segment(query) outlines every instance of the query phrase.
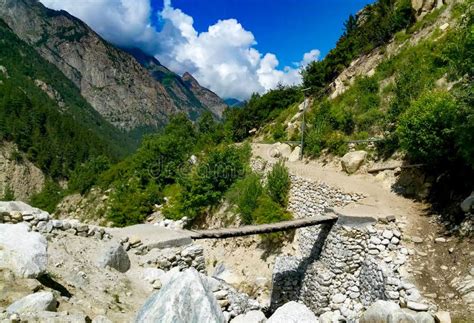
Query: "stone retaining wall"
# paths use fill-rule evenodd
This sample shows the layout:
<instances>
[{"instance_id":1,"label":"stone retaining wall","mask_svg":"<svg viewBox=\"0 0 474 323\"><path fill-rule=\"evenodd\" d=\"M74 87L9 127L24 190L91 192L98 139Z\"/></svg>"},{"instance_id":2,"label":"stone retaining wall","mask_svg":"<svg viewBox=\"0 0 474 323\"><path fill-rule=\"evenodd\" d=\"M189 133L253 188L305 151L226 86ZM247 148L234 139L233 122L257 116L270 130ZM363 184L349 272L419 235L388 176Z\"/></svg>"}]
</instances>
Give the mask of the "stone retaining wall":
<instances>
[{"instance_id":1,"label":"stone retaining wall","mask_svg":"<svg viewBox=\"0 0 474 323\"><path fill-rule=\"evenodd\" d=\"M307 257L277 257L273 275L272 308L274 309L291 300L297 300L302 302L319 315L331 311L336 311L347 320L351 321L359 317L363 309L377 300L390 300L402 304L408 301L418 302L423 301L419 293L413 285L403 281L398 269L406 262L406 249L400 246L401 233L395 223L383 226L379 225L367 225L363 227L351 227L337 224L332 227L322 246L317 246Z\"/></svg>"}]
</instances>

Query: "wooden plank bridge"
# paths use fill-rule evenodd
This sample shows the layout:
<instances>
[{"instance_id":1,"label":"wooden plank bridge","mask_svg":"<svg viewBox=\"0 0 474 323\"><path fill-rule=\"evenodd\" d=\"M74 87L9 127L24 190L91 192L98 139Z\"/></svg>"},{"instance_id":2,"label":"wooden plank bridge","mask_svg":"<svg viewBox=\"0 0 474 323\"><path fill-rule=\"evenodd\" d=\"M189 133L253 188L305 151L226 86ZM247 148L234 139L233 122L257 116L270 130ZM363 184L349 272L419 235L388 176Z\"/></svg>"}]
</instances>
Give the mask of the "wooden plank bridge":
<instances>
[{"instance_id":1,"label":"wooden plank bridge","mask_svg":"<svg viewBox=\"0 0 474 323\"><path fill-rule=\"evenodd\" d=\"M280 222L276 223L257 225L251 225L234 228L226 228L211 230L201 230L191 231L191 239L219 239L244 236L250 235L270 233L294 229L327 223L336 222L338 219L338 215L334 213L329 213L329 214L311 217Z\"/></svg>"}]
</instances>

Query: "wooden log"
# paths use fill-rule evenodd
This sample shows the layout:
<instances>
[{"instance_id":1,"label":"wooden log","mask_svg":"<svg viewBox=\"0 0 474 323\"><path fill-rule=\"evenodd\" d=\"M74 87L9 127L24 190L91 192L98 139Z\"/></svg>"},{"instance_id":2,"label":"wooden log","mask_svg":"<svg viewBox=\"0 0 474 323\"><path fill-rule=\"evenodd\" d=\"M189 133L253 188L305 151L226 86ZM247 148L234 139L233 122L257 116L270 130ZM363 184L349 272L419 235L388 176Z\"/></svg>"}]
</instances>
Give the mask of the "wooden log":
<instances>
[{"instance_id":1,"label":"wooden log","mask_svg":"<svg viewBox=\"0 0 474 323\"><path fill-rule=\"evenodd\" d=\"M425 164L414 164L410 165L394 166L393 166L377 168L375 169L368 170L368 173L374 173L386 170L393 170L399 167L402 169L417 168L425 166Z\"/></svg>"},{"instance_id":2,"label":"wooden log","mask_svg":"<svg viewBox=\"0 0 474 323\"><path fill-rule=\"evenodd\" d=\"M236 228L228 228L212 230L206 230L192 231L191 238L194 239L220 239L243 236L276 232L289 230L337 221L338 217L336 214L331 214L327 215L317 216L301 219L291 220L268 224L243 226Z\"/></svg>"}]
</instances>

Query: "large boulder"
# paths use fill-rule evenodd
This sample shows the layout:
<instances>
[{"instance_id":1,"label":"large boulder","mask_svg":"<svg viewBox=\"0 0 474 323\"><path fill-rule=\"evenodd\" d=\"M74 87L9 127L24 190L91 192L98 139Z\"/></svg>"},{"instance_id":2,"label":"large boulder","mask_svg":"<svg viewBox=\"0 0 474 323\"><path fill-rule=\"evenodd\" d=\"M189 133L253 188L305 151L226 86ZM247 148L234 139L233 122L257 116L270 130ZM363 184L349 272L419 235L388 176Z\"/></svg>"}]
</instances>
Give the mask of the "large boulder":
<instances>
[{"instance_id":1,"label":"large boulder","mask_svg":"<svg viewBox=\"0 0 474 323\"><path fill-rule=\"evenodd\" d=\"M295 147L288 159L290 162L294 162L299 160L301 151L301 149L298 145L297 147Z\"/></svg>"},{"instance_id":2,"label":"large boulder","mask_svg":"<svg viewBox=\"0 0 474 323\"><path fill-rule=\"evenodd\" d=\"M0 268L7 268L19 276L26 278L36 278L46 271L47 263L47 241L41 234L29 231L29 227L23 223L18 224L0 224Z\"/></svg>"},{"instance_id":3,"label":"large boulder","mask_svg":"<svg viewBox=\"0 0 474 323\"><path fill-rule=\"evenodd\" d=\"M57 302L54 296L51 292L40 292L33 294L29 295L18 300L12 304L7 308L7 313L19 313L17 314L45 311L55 311L57 306Z\"/></svg>"},{"instance_id":4,"label":"large boulder","mask_svg":"<svg viewBox=\"0 0 474 323\"><path fill-rule=\"evenodd\" d=\"M150 297L141 308L138 313L135 322L144 322L179 323L196 322L221 323L225 322L224 316L210 287L205 279L192 267L182 272L176 273L167 283L162 286L161 290Z\"/></svg>"},{"instance_id":5,"label":"large boulder","mask_svg":"<svg viewBox=\"0 0 474 323\"><path fill-rule=\"evenodd\" d=\"M353 151L355 152L350 152L344 155L341 160L342 169L349 174L352 174L356 172L366 159L367 153L366 151Z\"/></svg>"},{"instance_id":6,"label":"large boulder","mask_svg":"<svg viewBox=\"0 0 474 323\"><path fill-rule=\"evenodd\" d=\"M232 318L231 323L265 323L267 320L263 312L254 310L248 312L244 314L239 315L233 319Z\"/></svg>"},{"instance_id":7,"label":"large boulder","mask_svg":"<svg viewBox=\"0 0 474 323\"><path fill-rule=\"evenodd\" d=\"M384 323L388 322L389 316L401 308L399 305L393 302L379 300L372 304L363 314L360 319L360 323Z\"/></svg>"},{"instance_id":8,"label":"large boulder","mask_svg":"<svg viewBox=\"0 0 474 323\"><path fill-rule=\"evenodd\" d=\"M467 213L473 211L474 209L474 192L472 192L470 196L465 199L461 204L460 206L463 211L463 212Z\"/></svg>"},{"instance_id":9,"label":"large boulder","mask_svg":"<svg viewBox=\"0 0 474 323\"><path fill-rule=\"evenodd\" d=\"M127 253L121 244L117 242L111 242L105 246L105 248L99 257L97 262L98 266L104 268L108 266L115 269L120 272L124 273L130 269L130 261L129 257Z\"/></svg>"},{"instance_id":10,"label":"large boulder","mask_svg":"<svg viewBox=\"0 0 474 323\"><path fill-rule=\"evenodd\" d=\"M401 309L396 310L388 316L387 323L404 323L408 322L417 323L435 323L433 316L427 312L418 312L405 308Z\"/></svg>"},{"instance_id":11,"label":"large boulder","mask_svg":"<svg viewBox=\"0 0 474 323\"><path fill-rule=\"evenodd\" d=\"M274 313L268 320L267 323L312 323L317 322L317 318L313 312L303 304L291 301L278 308Z\"/></svg>"}]
</instances>

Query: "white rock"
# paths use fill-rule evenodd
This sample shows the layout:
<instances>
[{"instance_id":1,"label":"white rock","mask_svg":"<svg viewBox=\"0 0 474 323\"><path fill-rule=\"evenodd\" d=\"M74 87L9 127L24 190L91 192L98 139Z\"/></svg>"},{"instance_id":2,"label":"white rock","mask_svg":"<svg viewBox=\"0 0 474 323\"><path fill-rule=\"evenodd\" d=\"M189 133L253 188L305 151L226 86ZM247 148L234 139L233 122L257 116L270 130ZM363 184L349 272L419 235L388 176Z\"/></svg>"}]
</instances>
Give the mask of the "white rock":
<instances>
[{"instance_id":1,"label":"white rock","mask_svg":"<svg viewBox=\"0 0 474 323\"><path fill-rule=\"evenodd\" d=\"M339 294L335 294L332 298L332 302L337 303L335 304L343 303L346 299L347 298L344 294L338 293Z\"/></svg>"},{"instance_id":2,"label":"white rock","mask_svg":"<svg viewBox=\"0 0 474 323\"><path fill-rule=\"evenodd\" d=\"M146 281L151 284L158 279L160 279L165 273L162 269L154 268L144 268L142 272L142 279Z\"/></svg>"},{"instance_id":3,"label":"white rock","mask_svg":"<svg viewBox=\"0 0 474 323\"><path fill-rule=\"evenodd\" d=\"M18 300L12 304L7 308L7 313L18 313L18 314L31 312L48 311L56 311L57 302L51 292L40 292L33 294L29 295Z\"/></svg>"},{"instance_id":4,"label":"white rock","mask_svg":"<svg viewBox=\"0 0 474 323\"><path fill-rule=\"evenodd\" d=\"M285 304L277 309L272 316L268 319L267 323L313 323L318 321L315 314L304 305L293 301Z\"/></svg>"},{"instance_id":5,"label":"white rock","mask_svg":"<svg viewBox=\"0 0 474 323\"><path fill-rule=\"evenodd\" d=\"M25 278L36 278L45 272L47 265L47 241L41 234L34 232L29 232L29 227L23 223L18 224L0 224L0 268L8 268L18 275Z\"/></svg>"},{"instance_id":6,"label":"white rock","mask_svg":"<svg viewBox=\"0 0 474 323\"><path fill-rule=\"evenodd\" d=\"M410 301L407 302L407 307L410 309L417 311L427 311L429 308L430 307L426 304Z\"/></svg>"},{"instance_id":7,"label":"white rock","mask_svg":"<svg viewBox=\"0 0 474 323\"><path fill-rule=\"evenodd\" d=\"M384 230L383 234L382 234L384 238L390 240L394 235L392 231L388 230Z\"/></svg>"},{"instance_id":8,"label":"white rock","mask_svg":"<svg viewBox=\"0 0 474 323\"><path fill-rule=\"evenodd\" d=\"M262 323L267 322L267 320L263 312L253 310L255 311L250 311L245 314L238 315L238 316L231 320L231 323Z\"/></svg>"},{"instance_id":9,"label":"white rock","mask_svg":"<svg viewBox=\"0 0 474 323\"><path fill-rule=\"evenodd\" d=\"M353 151L355 152L350 152L344 155L341 160L341 165L343 170L349 174L355 173L363 163L366 159L367 153L366 151Z\"/></svg>"},{"instance_id":10,"label":"white rock","mask_svg":"<svg viewBox=\"0 0 474 323\"><path fill-rule=\"evenodd\" d=\"M139 323L158 322L180 323L195 322L224 323L225 319L221 310L211 290L206 282L195 269L191 268L182 272L176 273L167 284L163 285L159 292L152 295L141 308L138 313L135 322Z\"/></svg>"},{"instance_id":11,"label":"white rock","mask_svg":"<svg viewBox=\"0 0 474 323\"><path fill-rule=\"evenodd\" d=\"M299 146L298 146L294 148L294 149L288 158L289 161L291 162L295 162L299 160L300 156L300 154L301 150Z\"/></svg>"}]
</instances>

